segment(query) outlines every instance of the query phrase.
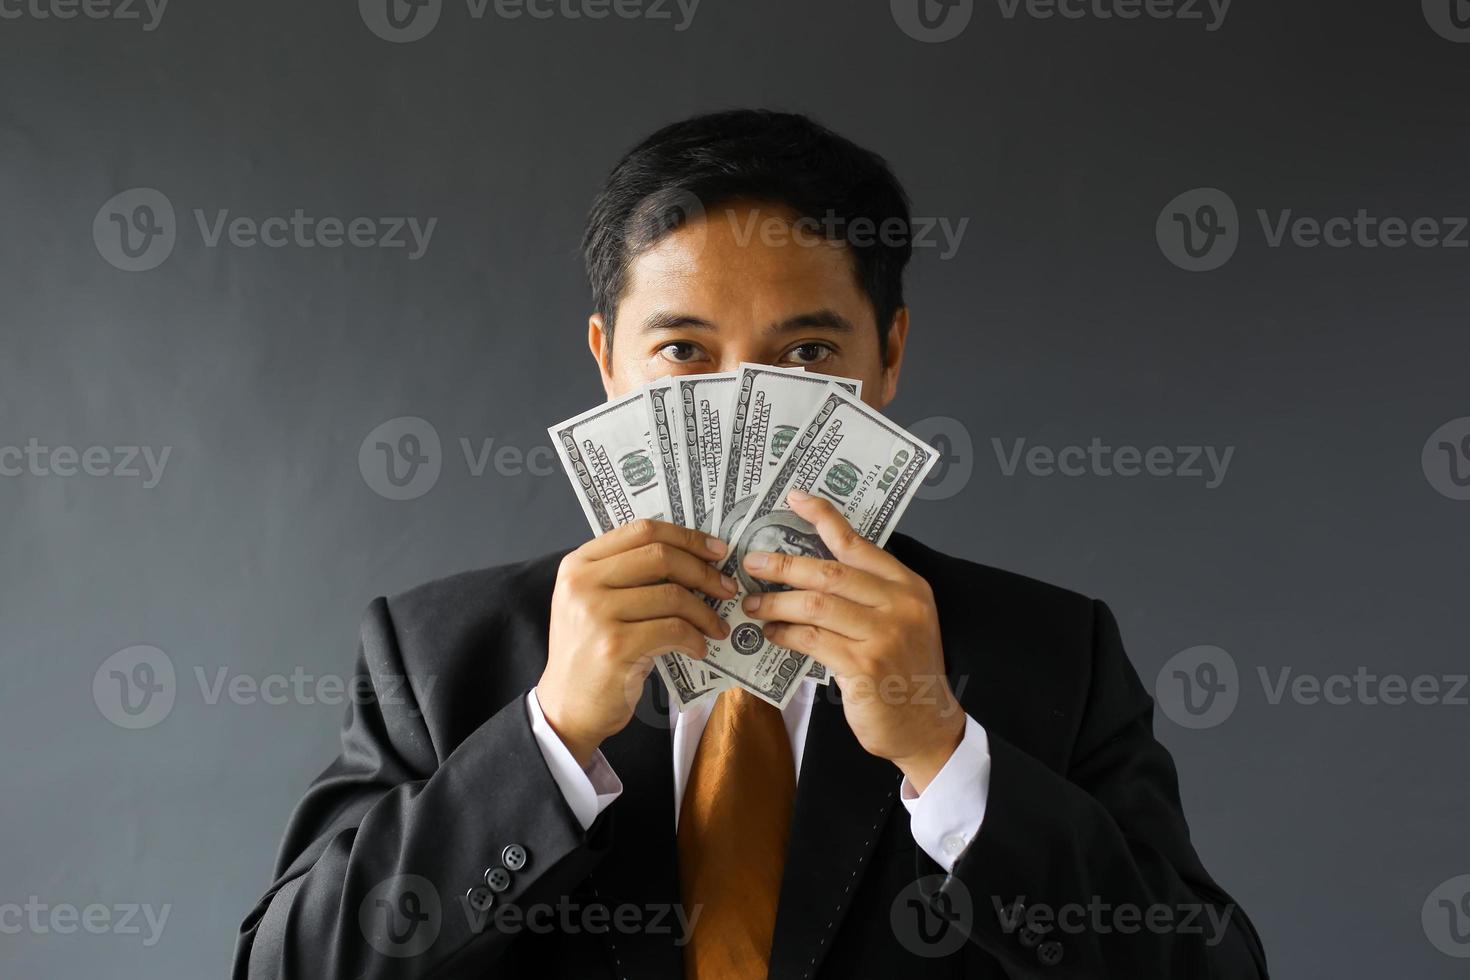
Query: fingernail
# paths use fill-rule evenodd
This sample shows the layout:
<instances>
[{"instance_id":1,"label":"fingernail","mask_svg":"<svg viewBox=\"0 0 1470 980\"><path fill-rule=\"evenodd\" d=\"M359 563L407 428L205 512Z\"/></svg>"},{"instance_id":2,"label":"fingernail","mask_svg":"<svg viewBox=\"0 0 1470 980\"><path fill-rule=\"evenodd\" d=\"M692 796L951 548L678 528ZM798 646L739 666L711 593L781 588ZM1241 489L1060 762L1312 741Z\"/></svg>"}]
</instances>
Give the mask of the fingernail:
<instances>
[{"instance_id":1,"label":"fingernail","mask_svg":"<svg viewBox=\"0 0 1470 980\"><path fill-rule=\"evenodd\" d=\"M726 544L722 539L714 537L708 537L706 540L707 547L713 552L718 555L723 555L726 550Z\"/></svg>"},{"instance_id":2,"label":"fingernail","mask_svg":"<svg viewBox=\"0 0 1470 980\"><path fill-rule=\"evenodd\" d=\"M792 488L788 493L788 499L795 502L802 502L810 498L810 494L800 489Z\"/></svg>"},{"instance_id":3,"label":"fingernail","mask_svg":"<svg viewBox=\"0 0 1470 980\"><path fill-rule=\"evenodd\" d=\"M722 575L721 580L722 584L727 592L734 593L738 590L738 586L735 580L731 577L727 575Z\"/></svg>"},{"instance_id":4,"label":"fingernail","mask_svg":"<svg viewBox=\"0 0 1470 980\"><path fill-rule=\"evenodd\" d=\"M769 554L757 552L748 554L745 559L745 565L748 569L755 570L763 569L769 562Z\"/></svg>"},{"instance_id":5,"label":"fingernail","mask_svg":"<svg viewBox=\"0 0 1470 980\"><path fill-rule=\"evenodd\" d=\"M757 595L751 595L744 600L743 605L744 610L748 613L754 613L758 611L762 602L761 596Z\"/></svg>"}]
</instances>

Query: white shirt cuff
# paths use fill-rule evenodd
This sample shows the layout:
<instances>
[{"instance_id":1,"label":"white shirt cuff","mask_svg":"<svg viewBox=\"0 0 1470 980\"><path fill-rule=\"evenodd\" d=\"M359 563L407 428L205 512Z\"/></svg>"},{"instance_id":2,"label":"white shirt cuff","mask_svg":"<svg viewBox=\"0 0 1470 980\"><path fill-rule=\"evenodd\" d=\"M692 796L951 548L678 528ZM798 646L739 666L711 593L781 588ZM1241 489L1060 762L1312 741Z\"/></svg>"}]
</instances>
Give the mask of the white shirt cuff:
<instances>
[{"instance_id":1,"label":"white shirt cuff","mask_svg":"<svg viewBox=\"0 0 1470 980\"><path fill-rule=\"evenodd\" d=\"M948 873L980 829L987 804L991 765L988 737L982 725L967 715L964 735L951 756L920 795L906 777L901 780L900 797L911 818L911 831L916 844Z\"/></svg>"},{"instance_id":2,"label":"white shirt cuff","mask_svg":"<svg viewBox=\"0 0 1470 980\"><path fill-rule=\"evenodd\" d=\"M597 750L585 769L580 766L546 719L534 688L525 697L534 737L554 780L583 830L587 830L606 807L620 795L624 787L601 751Z\"/></svg>"}]
</instances>

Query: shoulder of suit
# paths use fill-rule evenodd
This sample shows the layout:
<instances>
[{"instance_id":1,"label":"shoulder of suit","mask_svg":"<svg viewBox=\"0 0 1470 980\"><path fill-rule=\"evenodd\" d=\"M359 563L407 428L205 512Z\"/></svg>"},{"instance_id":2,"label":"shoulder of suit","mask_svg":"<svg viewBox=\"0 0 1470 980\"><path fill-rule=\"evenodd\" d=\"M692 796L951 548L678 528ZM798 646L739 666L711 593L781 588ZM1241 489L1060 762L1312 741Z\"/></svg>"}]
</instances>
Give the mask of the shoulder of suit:
<instances>
[{"instance_id":1,"label":"shoulder of suit","mask_svg":"<svg viewBox=\"0 0 1470 980\"><path fill-rule=\"evenodd\" d=\"M1082 593L1018 573L947 554L905 535L894 533L887 548L912 570L925 577L942 603L945 597L1036 612L1090 616L1093 600Z\"/></svg>"},{"instance_id":2,"label":"shoulder of suit","mask_svg":"<svg viewBox=\"0 0 1470 980\"><path fill-rule=\"evenodd\" d=\"M436 631L467 625L472 622L531 614L541 620L554 585L559 564L569 549L526 560L455 573L380 599L399 634L433 625Z\"/></svg>"}]
</instances>

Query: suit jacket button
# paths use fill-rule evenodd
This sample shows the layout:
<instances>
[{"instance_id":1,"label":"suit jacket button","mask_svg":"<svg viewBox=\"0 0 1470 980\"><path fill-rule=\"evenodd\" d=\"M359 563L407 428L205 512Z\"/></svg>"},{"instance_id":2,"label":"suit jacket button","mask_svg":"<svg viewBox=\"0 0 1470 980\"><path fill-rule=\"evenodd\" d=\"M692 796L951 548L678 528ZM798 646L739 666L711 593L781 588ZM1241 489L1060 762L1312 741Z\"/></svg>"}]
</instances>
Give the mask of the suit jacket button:
<instances>
[{"instance_id":1,"label":"suit jacket button","mask_svg":"<svg viewBox=\"0 0 1470 980\"><path fill-rule=\"evenodd\" d=\"M494 897L491 891L483 886L476 886L469 889L466 896L470 908L477 912L483 912L487 910L493 905Z\"/></svg>"},{"instance_id":2,"label":"suit jacket button","mask_svg":"<svg viewBox=\"0 0 1470 980\"><path fill-rule=\"evenodd\" d=\"M1030 927L1026 926L1021 928L1017 935L1018 940L1022 946L1029 949L1037 947L1041 940L1041 935Z\"/></svg>"},{"instance_id":3,"label":"suit jacket button","mask_svg":"<svg viewBox=\"0 0 1470 980\"><path fill-rule=\"evenodd\" d=\"M486 870L484 877L485 883L491 891L498 893L506 891L511 882L511 875L504 867L496 866Z\"/></svg>"},{"instance_id":4,"label":"suit jacket button","mask_svg":"<svg viewBox=\"0 0 1470 980\"><path fill-rule=\"evenodd\" d=\"M1054 966L1063 959L1063 947L1061 943L1055 940L1050 940L1040 944L1037 948L1037 955L1040 962L1046 966Z\"/></svg>"},{"instance_id":5,"label":"suit jacket button","mask_svg":"<svg viewBox=\"0 0 1470 980\"><path fill-rule=\"evenodd\" d=\"M509 844L503 849L501 857L503 865L510 871L519 871L525 866L528 856L524 847L518 844Z\"/></svg>"}]
</instances>

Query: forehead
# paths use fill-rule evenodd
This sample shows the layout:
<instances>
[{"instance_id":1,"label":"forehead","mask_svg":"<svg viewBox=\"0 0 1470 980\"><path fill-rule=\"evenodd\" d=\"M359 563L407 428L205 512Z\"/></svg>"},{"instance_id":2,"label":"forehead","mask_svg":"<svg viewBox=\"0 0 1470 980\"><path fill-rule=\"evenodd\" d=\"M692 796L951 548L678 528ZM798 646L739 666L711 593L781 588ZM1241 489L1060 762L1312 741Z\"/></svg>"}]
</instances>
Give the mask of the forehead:
<instances>
[{"instance_id":1,"label":"forehead","mask_svg":"<svg viewBox=\"0 0 1470 980\"><path fill-rule=\"evenodd\" d=\"M800 225L792 212L773 205L744 204L721 207L668 233L630 262L625 301L674 300L703 302L722 307L762 307L812 304L848 308L867 303L856 278L851 252L843 242L825 239L816 225Z\"/></svg>"}]
</instances>

